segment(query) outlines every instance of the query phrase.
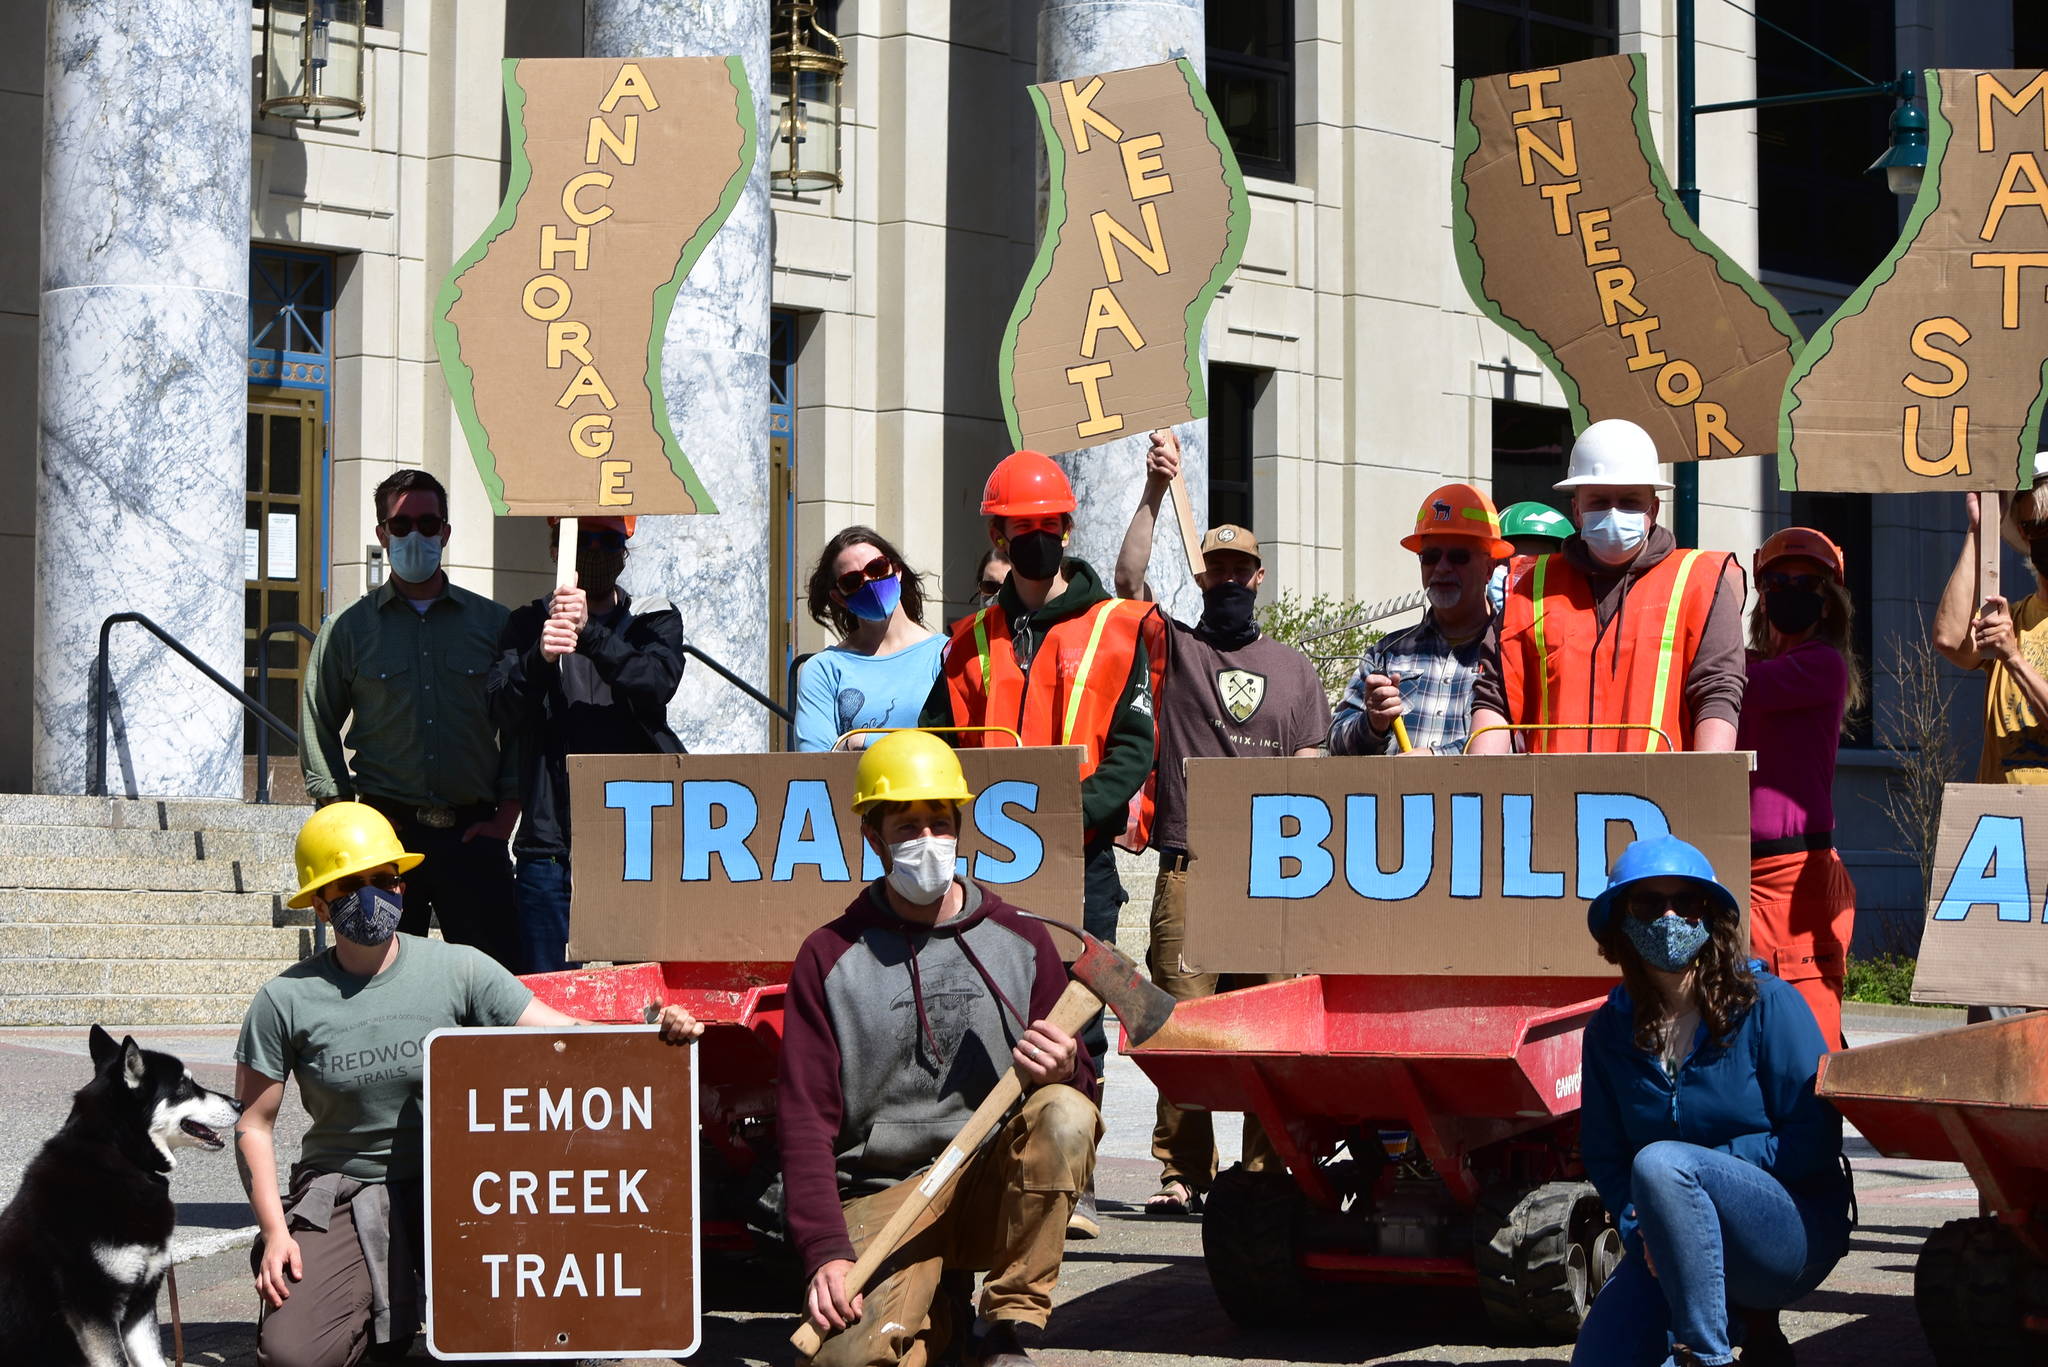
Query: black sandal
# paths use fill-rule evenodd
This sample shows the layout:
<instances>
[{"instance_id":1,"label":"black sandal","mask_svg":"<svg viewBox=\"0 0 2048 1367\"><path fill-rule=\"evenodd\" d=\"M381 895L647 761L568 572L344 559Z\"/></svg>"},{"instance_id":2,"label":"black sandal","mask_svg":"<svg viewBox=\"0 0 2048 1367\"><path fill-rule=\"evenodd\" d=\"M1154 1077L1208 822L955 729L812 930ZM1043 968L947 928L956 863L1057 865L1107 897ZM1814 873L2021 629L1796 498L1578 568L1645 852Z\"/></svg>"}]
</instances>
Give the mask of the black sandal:
<instances>
[{"instance_id":1,"label":"black sandal","mask_svg":"<svg viewBox=\"0 0 2048 1367\"><path fill-rule=\"evenodd\" d=\"M1199 1214L1203 1203L1202 1195L1182 1180L1177 1178L1166 1180L1158 1191L1146 1200L1145 1212L1153 1216L1183 1216Z\"/></svg>"}]
</instances>

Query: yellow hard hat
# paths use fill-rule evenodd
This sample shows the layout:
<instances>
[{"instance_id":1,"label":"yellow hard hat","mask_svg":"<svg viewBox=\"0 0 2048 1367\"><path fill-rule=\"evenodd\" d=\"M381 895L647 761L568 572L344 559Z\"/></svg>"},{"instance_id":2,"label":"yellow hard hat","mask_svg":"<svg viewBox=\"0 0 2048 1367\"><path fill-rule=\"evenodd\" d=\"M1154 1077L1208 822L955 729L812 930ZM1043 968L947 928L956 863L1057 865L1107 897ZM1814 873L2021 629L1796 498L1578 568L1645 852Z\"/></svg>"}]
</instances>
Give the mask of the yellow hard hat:
<instances>
[{"instance_id":1,"label":"yellow hard hat","mask_svg":"<svg viewBox=\"0 0 2048 1367\"><path fill-rule=\"evenodd\" d=\"M905 728L886 735L863 751L857 770L853 810L861 814L877 803L929 800L960 803L972 801L973 795L968 789L956 753L945 741L926 731Z\"/></svg>"},{"instance_id":2,"label":"yellow hard hat","mask_svg":"<svg viewBox=\"0 0 2048 1367\"><path fill-rule=\"evenodd\" d=\"M301 887L285 904L296 910L310 905L313 892L340 879L394 864L402 874L421 863L424 855L405 852L386 816L361 802L334 802L315 812L300 829L295 844L295 863Z\"/></svg>"}]
</instances>

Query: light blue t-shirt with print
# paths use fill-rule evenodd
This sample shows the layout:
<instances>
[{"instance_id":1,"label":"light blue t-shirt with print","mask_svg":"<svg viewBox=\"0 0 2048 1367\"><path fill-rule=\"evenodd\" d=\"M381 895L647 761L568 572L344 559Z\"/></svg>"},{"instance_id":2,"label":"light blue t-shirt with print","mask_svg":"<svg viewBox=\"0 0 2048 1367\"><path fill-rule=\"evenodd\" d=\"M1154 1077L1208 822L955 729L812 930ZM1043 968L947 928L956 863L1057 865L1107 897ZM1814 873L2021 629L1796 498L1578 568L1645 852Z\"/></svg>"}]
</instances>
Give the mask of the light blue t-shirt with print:
<instances>
[{"instance_id":1,"label":"light blue t-shirt with print","mask_svg":"<svg viewBox=\"0 0 2048 1367\"><path fill-rule=\"evenodd\" d=\"M827 751L849 730L874 727L915 727L938 674L946 636L937 633L902 650L871 656L836 645L810 657L799 671L796 723L798 751Z\"/></svg>"}]
</instances>

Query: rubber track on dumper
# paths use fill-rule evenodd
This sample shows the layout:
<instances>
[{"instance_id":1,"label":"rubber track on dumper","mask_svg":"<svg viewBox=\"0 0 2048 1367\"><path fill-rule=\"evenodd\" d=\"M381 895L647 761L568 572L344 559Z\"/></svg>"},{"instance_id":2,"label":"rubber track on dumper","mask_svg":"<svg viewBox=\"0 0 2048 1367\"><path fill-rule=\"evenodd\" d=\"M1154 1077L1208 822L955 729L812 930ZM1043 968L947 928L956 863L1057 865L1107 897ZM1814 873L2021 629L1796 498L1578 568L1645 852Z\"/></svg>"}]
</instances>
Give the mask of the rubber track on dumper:
<instances>
[{"instance_id":1,"label":"rubber track on dumper","mask_svg":"<svg viewBox=\"0 0 2048 1367\"><path fill-rule=\"evenodd\" d=\"M1250 1171L1238 1165L1218 1174L1206 1198L1202 1215L1202 1238L1205 1264L1219 1302L1232 1320L1244 1328L1297 1327L1310 1312L1310 1295L1297 1261L1299 1226L1306 1201L1287 1172Z\"/></svg>"},{"instance_id":2,"label":"rubber track on dumper","mask_svg":"<svg viewBox=\"0 0 2048 1367\"><path fill-rule=\"evenodd\" d=\"M2025 1328L2027 1315L2048 1313L2048 1268L2036 1263L2017 1240L1994 1216L1950 1221L1929 1235L1916 1264L1914 1292L1916 1311L1938 1367L1978 1367L1982 1365L2048 1361L2048 1336Z\"/></svg>"},{"instance_id":3,"label":"rubber track on dumper","mask_svg":"<svg viewBox=\"0 0 2048 1367\"><path fill-rule=\"evenodd\" d=\"M1576 1336L1590 1300L1581 1256L1579 1277L1573 1276L1573 1224L1582 1203L1599 1200L1590 1183L1552 1182L1533 1187L1499 1187L1485 1194L1474 1211L1474 1250L1480 1296L1489 1320L1500 1331L1513 1337L1567 1342Z\"/></svg>"}]
</instances>

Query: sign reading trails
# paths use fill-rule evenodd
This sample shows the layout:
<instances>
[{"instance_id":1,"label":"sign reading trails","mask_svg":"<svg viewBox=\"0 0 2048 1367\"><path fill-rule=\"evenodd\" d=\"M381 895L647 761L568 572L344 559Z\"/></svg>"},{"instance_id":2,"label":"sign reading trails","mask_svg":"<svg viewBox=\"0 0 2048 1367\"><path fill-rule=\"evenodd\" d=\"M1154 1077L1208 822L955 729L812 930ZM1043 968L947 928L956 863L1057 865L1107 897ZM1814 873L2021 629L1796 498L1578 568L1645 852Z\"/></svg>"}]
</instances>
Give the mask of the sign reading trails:
<instances>
[{"instance_id":1,"label":"sign reading trails","mask_svg":"<svg viewBox=\"0 0 2048 1367\"><path fill-rule=\"evenodd\" d=\"M1012 445L1055 452L1083 448L1207 415L1200 343L1207 310L1242 255L1249 224L1249 203L1235 157L1190 62L1181 60L1030 87L1046 147L1049 198L1039 254L1020 293L1002 344L999 378Z\"/></svg>"},{"instance_id":2,"label":"sign reading trails","mask_svg":"<svg viewBox=\"0 0 2048 1367\"><path fill-rule=\"evenodd\" d=\"M569 766L577 857L571 916L571 957L584 960L789 963L808 933L834 918L881 869L850 808L858 755L832 754L571 756ZM990 886L1018 907L1077 922L1081 903L1080 747L967 748L957 752L974 802L964 809L959 841L962 873Z\"/></svg>"},{"instance_id":3,"label":"sign reading trails","mask_svg":"<svg viewBox=\"0 0 2048 1367\"><path fill-rule=\"evenodd\" d=\"M437 1358L686 1357L698 1345L701 1304L697 1277L696 1048L662 1044L653 1026L548 1031L507 1028L437 1030L427 1035L424 1068L428 1344Z\"/></svg>"},{"instance_id":4,"label":"sign reading trails","mask_svg":"<svg viewBox=\"0 0 2048 1367\"><path fill-rule=\"evenodd\" d=\"M1746 910L1750 853L1748 761L1743 754L1683 754L1456 757L1410 766L1374 758L1265 761L1255 765L1205 759L1188 761L1189 849L1195 860L1188 882L1187 961L1204 971L1577 976L1613 974L1586 931L1586 903L1605 887L1612 860L1633 840L1670 832L1698 846Z\"/></svg>"},{"instance_id":5,"label":"sign reading trails","mask_svg":"<svg viewBox=\"0 0 2048 1367\"><path fill-rule=\"evenodd\" d=\"M1976 1005L2048 1006L2048 789L2027 785L1950 784L1945 787L1926 918L1912 993L1914 1001Z\"/></svg>"},{"instance_id":6,"label":"sign reading trails","mask_svg":"<svg viewBox=\"0 0 2048 1367\"><path fill-rule=\"evenodd\" d=\"M1530 345L1559 380L1579 430L1597 419L1628 418L1649 430L1665 460L1689 460L1761 454L1777 449L1779 397L1798 334L1780 305L1693 224L1665 179L1650 131L1644 57L1628 54L1464 82L1461 88L1452 220L1459 267L1470 296L1482 311Z\"/></svg>"},{"instance_id":7,"label":"sign reading trails","mask_svg":"<svg viewBox=\"0 0 2048 1367\"><path fill-rule=\"evenodd\" d=\"M680 283L735 205L754 161L755 115L741 59L736 58L530 59L504 62L511 167L505 201L484 234L450 270L441 288L435 332L444 373L482 480L497 513L578 515L677 514L716 511L674 436L662 385L661 344Z\"/></svg>"},{"instance_id":8,"label":"sign reading trails","mask_svg":"<svg viewBox=\"0 0 2048 1367\"><path fill-rule=\"evenodd\" d=\"M1939 490L2003 491L2026 487L2032 475L2048 384L2048 71L1927 70L1929 128L1927 171L1898 242L1880 265L1808 342L1785 392L1779 482L1784 489L1868 492Z\"/></svg>"}]
</instances>

